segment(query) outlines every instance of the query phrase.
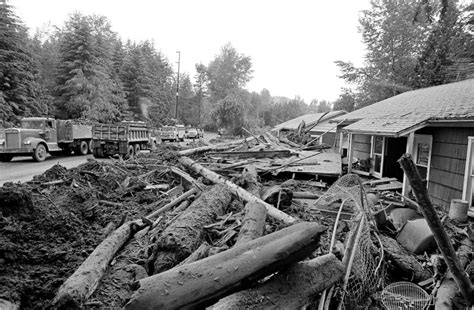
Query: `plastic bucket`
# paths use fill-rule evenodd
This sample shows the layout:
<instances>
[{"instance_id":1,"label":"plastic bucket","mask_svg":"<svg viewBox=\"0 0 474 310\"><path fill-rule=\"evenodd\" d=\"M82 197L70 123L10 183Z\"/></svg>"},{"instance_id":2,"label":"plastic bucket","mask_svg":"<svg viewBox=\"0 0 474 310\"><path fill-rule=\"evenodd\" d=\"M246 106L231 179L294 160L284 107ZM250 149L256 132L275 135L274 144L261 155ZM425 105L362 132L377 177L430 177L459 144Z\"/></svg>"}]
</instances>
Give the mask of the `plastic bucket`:
<instances>
[{"instance_id":1,"label":"plastic bucket","mask_svg":"<svg viewBox=\"0 0 474 310\"><path fill-rule=\"evenodd\" d=\"M469 205L469 202L464 200L458 199L452 199L450 205L449 213L448 215L450 219L455 220L462 222L468 221L467 220L467 213Z\"/></svg>"}]
</instances>

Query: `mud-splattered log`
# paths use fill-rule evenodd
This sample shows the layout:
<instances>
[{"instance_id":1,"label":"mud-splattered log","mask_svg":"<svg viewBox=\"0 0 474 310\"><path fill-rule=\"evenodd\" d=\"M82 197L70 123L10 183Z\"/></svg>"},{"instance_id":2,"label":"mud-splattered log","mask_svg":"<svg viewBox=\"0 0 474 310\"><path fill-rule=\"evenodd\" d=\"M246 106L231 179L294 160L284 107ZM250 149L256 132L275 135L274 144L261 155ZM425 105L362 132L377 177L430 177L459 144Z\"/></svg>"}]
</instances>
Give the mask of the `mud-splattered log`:
<instances>
[{"instance_id":1,"label":"mud-splattered log","mask_svg":"<svg viewBox=\"0 0 474 310\"><path fill-rule=\"evenodd\" d=\"M268 215L285 223L290 224L294 223L296 219L285 213L277 209L273 206L265 202L261 199L252 194L216 173L206 168L187 157L181 157L177 159L180 163L192 170L200 174L212 182L220 184L224 184L229 187L232 192L236 195L242 199L247 202L257 202L265 206L266 210L267 208Z\"/></svg>"},{"instance_id":2,"label":"mud-splattered log","mask_svg":"<svg viewBox=\"0 0 474 310\"><path fill-rule=\"evenodd\" d=\"M318 248L320 236L327 229L315 223L302 222L244 244L236 246L228 250L195 262L177 267L162 273L140 280L138 289L132 296L131 300L126 304L125 309L186 309L205 306L217 301L217 299L241 289L246 288L257 280L291 264L300 261L305 258Z\"/></svg>"},{"instance_id":3,"label":"mud-splattered log","mask_svg":"<svg viewBox=\"0 0 474 310\"><path fill-rule=\"evenodd\" d=\"M308 261L298 263L291 266L283 272L278 274L262 285L257 287L241 291L228 296L222 299L218 303L206 309L216 310L237 309L300 309L312 300L316 294L329 287L338 281L342 279L344 272L344 267L334 254L327 254Z\"/></svg>"}]
</instances>

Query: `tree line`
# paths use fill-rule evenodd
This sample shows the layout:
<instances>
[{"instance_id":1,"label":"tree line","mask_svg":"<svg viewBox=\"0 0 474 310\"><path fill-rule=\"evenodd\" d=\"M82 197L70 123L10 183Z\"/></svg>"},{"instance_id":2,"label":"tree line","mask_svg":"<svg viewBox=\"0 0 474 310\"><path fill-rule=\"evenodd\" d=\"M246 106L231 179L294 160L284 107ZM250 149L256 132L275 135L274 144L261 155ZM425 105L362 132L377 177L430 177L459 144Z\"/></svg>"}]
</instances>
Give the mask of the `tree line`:
<instances>
[{"instance_id":1,"label":"tree line","mask_svg":"<svg viewBox=\"0 0 474 310\"><path fill-rule=\"evenodd\" d=\"M167 57L160 52L152 41L135 42L130 40L123 42L106 17L73 13L62 26L39 30L31 35L6 0L0 0L0 126L15 125L22 116L49 116L78 119L90 122L112 122L124 120L144 120L157 127L178 122L211 129L226 127L238 134L241 127L272 126L303 114L340 109L351 111L405 91L474 77L473 23L473 5L463 7L453 0L372 0L370 9L362 12L360 19L360 31L367 51L364 66L357 68L351 62L337 61L343 79L352 86L343 89L339 98L334 102L313 100L308 104L298 96L292 99L272 96L267 88L257 93L245 89L253 74L251 58L238 52L230 43L223 46L213 60L206 64L196 64L193 76L183 72L179 77L179 97L178 118L174 120L177 77Z\"/></svg>"}]
</instances>

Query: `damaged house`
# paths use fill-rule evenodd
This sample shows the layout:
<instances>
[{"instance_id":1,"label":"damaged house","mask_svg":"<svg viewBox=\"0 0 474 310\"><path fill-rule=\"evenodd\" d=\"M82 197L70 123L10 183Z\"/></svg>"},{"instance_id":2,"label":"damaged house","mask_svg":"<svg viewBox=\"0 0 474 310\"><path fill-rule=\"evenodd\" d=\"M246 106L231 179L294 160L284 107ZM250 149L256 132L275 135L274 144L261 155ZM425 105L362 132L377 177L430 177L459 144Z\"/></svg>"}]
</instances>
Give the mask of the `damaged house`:
<instances>
[{"instance_id":1,"label":"damaged house","mask_svg":"<svg viewBox=\"0 0 474 310\"><path fill-rule=\"evenodd\" d=\"M333 111L322 113L316 113L306 114L277 125L270 131L279 136L283 133L292 131L296 131L302 122L304 122L306 128L312 128L308 131L313 138L320 136L318 143L322 144L323 143L331 146L335 145L336 137L336 124L330 122L337 117L341 117L348 112L342 110Z\"/></svg>"},{"instance_id":2,"label":"damaged house","mask_svg":"<svg viewBox=\"0 0 474 310\"><path fill-rule=\"evenodd\" d=\"M425 180L433 203L447 208L452 199L463 199L469 201L469 206L473 205L474 197L474 78L463 81L406 92L355 111L333 120L333 122L341 122L338 127L339 137L336 145L343 157L347 157L348 170L377 178L387 177L396 179L402 183L402 194L408 194L410 187L397 161L403 153L411 153L420 173Z\"/></svg>"}]
</instances>

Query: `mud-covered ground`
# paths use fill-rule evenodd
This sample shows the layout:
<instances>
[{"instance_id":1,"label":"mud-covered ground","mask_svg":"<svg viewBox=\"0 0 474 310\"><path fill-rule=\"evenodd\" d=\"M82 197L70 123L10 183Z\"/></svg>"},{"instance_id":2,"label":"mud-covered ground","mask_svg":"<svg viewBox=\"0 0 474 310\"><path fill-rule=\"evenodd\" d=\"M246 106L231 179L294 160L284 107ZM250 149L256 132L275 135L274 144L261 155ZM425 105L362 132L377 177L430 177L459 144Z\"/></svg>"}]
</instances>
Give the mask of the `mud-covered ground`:
<instances>
[{"instance_id":1,"label":"mud-covered ground","mask_svg":"<svg viewBox=\"0 0 474 310\"><path fill-rule=\"evenodd\" d=\"M42 309L49 308L58 288L74 271L103 239L106 233L127 219L135 219L147 214L159 205L170 201L163 194L163 190L153 189L145 189L147 185L165 184L170 188L178 184L162 164L175 156L166 149L162 152L146 155L126 161L99 162L92 160L76 168L69 170L57 165L28 183L6 183L0 190L0 298L19 304L25 309Z\"/></svg>"}]
</instances>

